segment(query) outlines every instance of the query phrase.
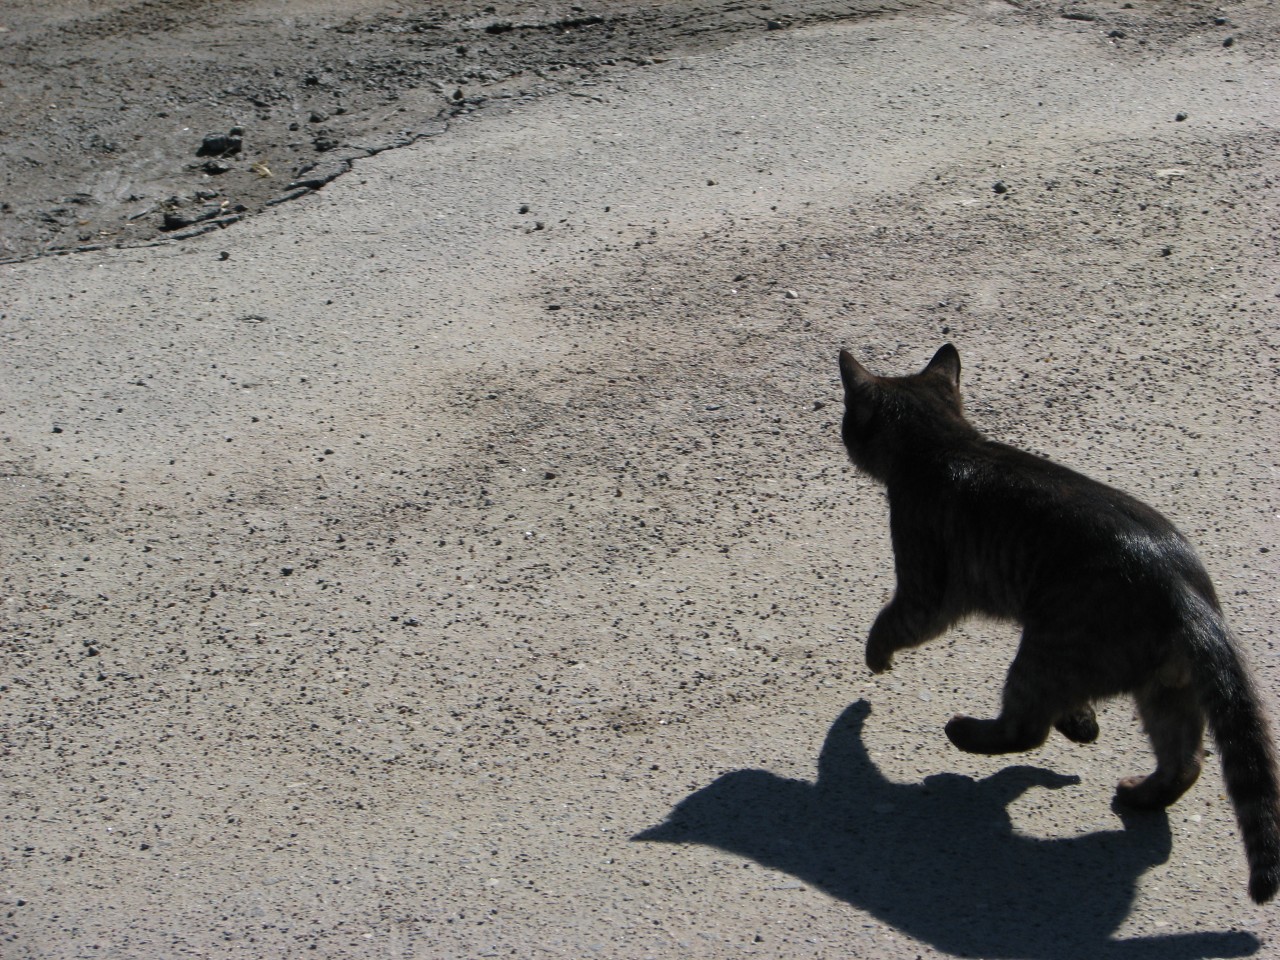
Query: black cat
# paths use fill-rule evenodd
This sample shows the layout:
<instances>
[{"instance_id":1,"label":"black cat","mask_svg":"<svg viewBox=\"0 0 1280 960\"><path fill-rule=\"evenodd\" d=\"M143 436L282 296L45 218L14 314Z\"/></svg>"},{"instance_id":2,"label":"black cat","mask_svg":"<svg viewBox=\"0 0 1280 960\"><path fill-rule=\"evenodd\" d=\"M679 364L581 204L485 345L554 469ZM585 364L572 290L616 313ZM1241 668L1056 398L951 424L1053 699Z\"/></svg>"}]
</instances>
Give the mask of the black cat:
<instances>
[{"instance_id":1,"label":"black cat","mask_svg":"<svg viewBox=\"0 0 1280 960\"><path fill-rule=\"evenodd\" d=\"M1044 459L984 438L963 416L957 350L947 343L919 375L874 377L845 350L839 357L846 402L841 434L853 464L887 486L897 582L896 594L875 619L866 646L866 663L876 673L890 669L894 652L934 639L967 614L980 613L1021 623L1022 640L1005 682L1001 714L993 721L957 716L946 725L946 735L963 751L991 754L1028 750L1043 743L1053 727L1076 742L1092 742L1099 735L1092 702L1132 692L1158 761L1153 774L1121 780L1115 798L1130 807L1159 808L1175 802L1197 779L1201 769L1206 716L1221 754L1224 779L1238 818L1250 867L1249 895L1261 904L1280 888L1280 795L1272 737L1253 683L1222 615L1211 581L1190 544L1169 521L1137 499Z\"/></svg>"}]
</instances>

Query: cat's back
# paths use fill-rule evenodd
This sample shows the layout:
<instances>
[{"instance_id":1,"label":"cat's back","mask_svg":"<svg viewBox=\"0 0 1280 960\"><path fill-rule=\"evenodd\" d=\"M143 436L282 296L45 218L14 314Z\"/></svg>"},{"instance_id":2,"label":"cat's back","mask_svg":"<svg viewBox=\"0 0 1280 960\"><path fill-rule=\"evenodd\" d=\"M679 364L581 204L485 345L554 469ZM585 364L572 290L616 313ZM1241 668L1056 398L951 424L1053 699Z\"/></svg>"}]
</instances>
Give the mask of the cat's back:
<instances>
[{"instance_id":1,"label":"cat's back","mask_svg":"<svg viewBox=\"0 0 1280 960\"><path fill-rule=\"evenodd\" d=\"M939 540L939 547L953 554L957 568L972 570L975 580L988 579L992 570L1027 587L1064 580L1110 582L1132 588L1145 583L1161 594L1181 582L1211 598L1213 590L1191 545L1167 518L1137 498L1051 460L979 436L938 452L930 465L918 464L911 499L919 512L914 525L930 524Z\"/></svg>"}]
</instances>

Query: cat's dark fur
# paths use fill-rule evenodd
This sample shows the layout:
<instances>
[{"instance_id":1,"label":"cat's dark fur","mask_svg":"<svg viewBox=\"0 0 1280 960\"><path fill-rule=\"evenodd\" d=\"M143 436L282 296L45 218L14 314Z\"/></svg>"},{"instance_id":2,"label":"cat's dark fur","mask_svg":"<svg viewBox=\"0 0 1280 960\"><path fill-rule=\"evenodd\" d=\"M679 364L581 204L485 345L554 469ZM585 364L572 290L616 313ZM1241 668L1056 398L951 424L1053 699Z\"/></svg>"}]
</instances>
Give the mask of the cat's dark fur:
<instances>
[{"instance_id":1,"label":"cat's dark fur","mask_svg":"<svg viewBox=\"0 0 1280 960\"><path fill-rule=\"evenodd\" d=\"M1132 693L1158 761L1153 774L1121 780L1115 798L1130 807L1161 808L1174 802L1197 780L1201 767L1206 717L1220 750L1226 787L1236 811L1250 867L1249 893L1260 904L1280 888L1280 795L1272 737L1258 697L1225 621L1209 577L1189 543L1164 516L1132 497L1037 456L986 439L964 418L959 387L960 360L955 348L947 343L919 375L875 377L844 350L839 363L846 396L842 437L854 465L887 486L897 589L870 629L865 658L874 673L889 670L895 651L924 644L970 613L1018 621L1024 631L1005 684L1001 714L991 721L957 716L946 725L946 734L960 750L991 754L1028 750L1043 743L1053 727L1076 742L1092 742L1099 734L1092 703L1122 693Z\"/></svg>"}]
</instances>

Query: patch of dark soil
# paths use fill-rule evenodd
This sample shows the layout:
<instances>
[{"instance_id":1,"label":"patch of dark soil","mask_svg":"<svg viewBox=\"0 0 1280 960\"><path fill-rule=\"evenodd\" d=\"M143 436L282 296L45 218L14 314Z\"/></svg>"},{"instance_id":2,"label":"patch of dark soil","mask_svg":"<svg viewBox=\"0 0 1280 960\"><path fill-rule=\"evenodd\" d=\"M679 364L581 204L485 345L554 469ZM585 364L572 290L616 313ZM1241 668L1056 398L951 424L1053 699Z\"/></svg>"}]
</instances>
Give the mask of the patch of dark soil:
<instances>
[{"instance_id":1,"label":"patch of dark soil","mask_svg":"<svg viewBox=\"0 0 1280 960\"><path fill-rule=\"evenodd\" d=\"M746 31L765 31L768 17L783 17L788 26L885 13L877 2L780 1L768 12L756 4L704 0L655 4L606 0L585 6L555 3L532 10L525 3L437 3L418 10L390 0L295 0L291 3L196 0L83 3L79 16L27 5L5 14L0 66L4 137L0 144L0 260L144 242L222 227L284 200L315 190L350 169L353 160L440 133L454 116L494 104L517 104L612 71L627 70L681 53L711 49Z\"/></svg>"}]
</instances>

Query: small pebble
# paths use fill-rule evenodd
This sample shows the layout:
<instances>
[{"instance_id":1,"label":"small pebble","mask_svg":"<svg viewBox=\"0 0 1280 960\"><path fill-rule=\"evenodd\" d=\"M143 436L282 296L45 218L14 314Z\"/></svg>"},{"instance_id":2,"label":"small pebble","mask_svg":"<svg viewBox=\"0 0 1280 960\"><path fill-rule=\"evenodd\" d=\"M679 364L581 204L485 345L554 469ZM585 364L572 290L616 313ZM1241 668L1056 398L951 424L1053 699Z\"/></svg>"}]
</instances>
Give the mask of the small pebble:
<instances>
[{"instance_id":1,"label":"small pebble","mask_svg":"<svg viewBox=\"0 0 1280 960\"><path fill-rule=\"evenodd\" d=\"M1188 119L1188 114L1184 112L1180 112L1176 114L1175 119L1176 122L1182 122Z\"/></svg>"}]
</instances>

